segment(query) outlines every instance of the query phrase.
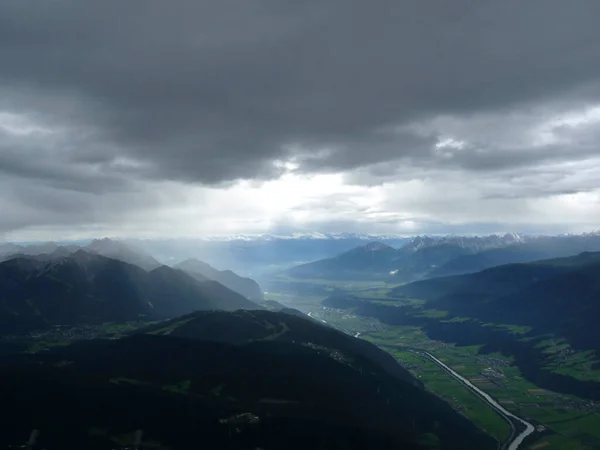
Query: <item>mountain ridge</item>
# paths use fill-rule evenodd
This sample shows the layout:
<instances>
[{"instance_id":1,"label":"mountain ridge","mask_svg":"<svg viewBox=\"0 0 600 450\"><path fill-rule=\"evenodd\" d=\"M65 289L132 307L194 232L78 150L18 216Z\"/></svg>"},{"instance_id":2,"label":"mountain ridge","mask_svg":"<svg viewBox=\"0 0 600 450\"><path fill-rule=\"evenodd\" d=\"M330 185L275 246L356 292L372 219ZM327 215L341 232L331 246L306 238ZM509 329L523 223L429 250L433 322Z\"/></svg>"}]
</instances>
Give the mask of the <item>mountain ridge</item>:
<instances>
[{"instance_id":1,"label":"mountain ridge","mask_svg":"<svg viewBox=\"0 0 600 450\"><path fill-rule=\"evenodd\" d=\"M579 235L551 236L527 236L512 234L468 237L462 236L450 236L440 237L418 236L411 239L393 253L391 247L385 252L374 252L369 255L370 261L363 257L364 245L332 257L297 266L283 272L292 277L305 278L376 280L394 282L410 282L422 279L476 272L498 265L521 262L530 262L542 259L571 256L586 250L600 251L600 233L587 233Z\"/></svg>"},{"instance_id":2,"label":"mountain ridge","mask_svg":"<svg viewBox=\"0 0 600 450\"><path fill-rule=\"evenodd\" d=\"M0 263L0 323L3 333L22 333L57 325L136 320L144 316L147 320L168 318L202 309L263 309L259 305L215 282L201 283L182 271L165 266L161 266L149 272L137 266L80 249L72 255L53 259L33 258L16 258Z\"/></svg>"},{"instance_id":3,"label":"mountain ridge","mask_svg":"<svg viewBox=\"0 0 600 450\"><path fill-rule=\"evenodd\" d=\"M213 280L222 284L232 290L246 297L251 300L261 300L263 296L262 290L256 281L246 277L242 277L230 270L226 270L220 271L208 264L195 258L190 258L174 266L176 268L186 272L200 281Z\"/></svg>"},{"instance_id":4,"label":"mountain ridge","mask_svg":"<svg viewBox=\"0 0 600 450\"><path fill-rule=\"evenodd\" d=\"M145 270L150 271L161 266L161 263L148 253L141 249L125 243L107 238L94 240L84 248L87 250L95 252L103 256L115 259L139 266Z\"/></svg>"},{"instance_id":5,"label":"mountain ridge","mask_svg":"<svg viewBox=\"0 0 600 450\"><path fill-rule=\"evenodd\" d=\"M509 264L489 268L477 273L434 278L399 286L392 290L392 296L415 298L427 301L430 307L446 310L453 316L473 317L488 321L530 326L538 333L555 333L566 338L577 347L592 350L600 354L600 331L595 324L595 318L600 315L600 304L597 300L600 295L600 252L584 252L576 256L550 259L527 263Z\"/></svg>"},{"instance_id":6,"label":"mountain ridge","mask_svg":"<svg viewBox=\"0 0 600 450\"><path fill-rule=\"evenodd\" d=\"M600 232L578 234L549 237L540 237L517 244L513 244L500 248L488 249L472 255L462 255L433 270L428 276L432 277L454 275L476 272L494 266L512 263L531 262L538 260L572 256L588 251L600 251Z\"/></svg>"},{"instance_id":7,"label":"mountain ridge","mask_svg":"<svg viewBox=\"0 0 600 450\"><path fill-rule=\"evenodd\" d=\"M117 340L98 340L82 342L36 354L0 358L0 392L3 399L0 410L7 413L7 432L0 436L0 443L21 433L34 423L48 448L105 448L109 438L126 430L144 429L149 439L173 448L188 448L190 442L202 441L209 448L284 448L288 449L323 448L338 450L369 448L427 450L432 439L446 450L461 450L472 444L483 450L496 448L495 442L440 399L405 379L386 372L379 363L343 346L365 344L375 352L382 352L374 346L305 319L281 313L234 313L197 314L169 332L153 334L151 329ZM221 424L229 417L256 417L252 424L238 423L232 427ZM221 339L216 341L205 330L212 321ZM282 332L274 339L245 339L256 335L263 338ZM185 328L189 334L185 337L172 334ZM168 360L170 364L156 364L157 360ZM293 340L281 339L287 332ZM293 341L303 335L302 342Z\"/></svg>"}]
</instances>

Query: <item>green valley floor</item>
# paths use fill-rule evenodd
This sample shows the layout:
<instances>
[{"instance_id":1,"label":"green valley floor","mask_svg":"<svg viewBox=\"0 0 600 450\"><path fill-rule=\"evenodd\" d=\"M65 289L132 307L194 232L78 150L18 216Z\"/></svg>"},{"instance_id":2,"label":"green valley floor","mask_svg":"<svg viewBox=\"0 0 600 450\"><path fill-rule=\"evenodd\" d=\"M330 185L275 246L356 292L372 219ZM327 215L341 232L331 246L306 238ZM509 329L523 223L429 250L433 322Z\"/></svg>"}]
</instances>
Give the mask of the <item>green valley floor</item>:
<instances>
[{"instance_id":1,"label":"green valley floor","mask_svg":"<svg viewBox=\"0 0 600 450\"><path fill-rule=\"evenodd\" d=\"M426 388L442 398L501 443L506 440L510 432L509 424L483 401L428 359L418 354L418 350L425 350L438 358L472 383L496 399L504 408L536 425L536 432L520 447L528 449L592 450L600 447L600 402L542 388L528 380L514 363L514 357L506 353L490 352L481 345L463 345L432 339L419 325L388 325L374 317L355 314L355 308L338 309L324 306L320 303L334 292L354 295L375 304L400 306L397 299L387 299L388 286L382 285L354 284L350 282L302 281L286 279L277 282L265 296L269 299L300 310L345 332L374 343L391 354L425 384ZM581 380L600 381L600 372L593 367L598 363L590 352L574 352L562 339L550 337L546 340L536 341L543 354L547 355L546 369ZM436 321L459 322L467 318L447 318L445 312L429 309L417 299L404 299L401 305L414 307L414 316ZM527 333L527 328L496 324L487 325L505 329L517 335Z\"/></svg>"}]
</instances>

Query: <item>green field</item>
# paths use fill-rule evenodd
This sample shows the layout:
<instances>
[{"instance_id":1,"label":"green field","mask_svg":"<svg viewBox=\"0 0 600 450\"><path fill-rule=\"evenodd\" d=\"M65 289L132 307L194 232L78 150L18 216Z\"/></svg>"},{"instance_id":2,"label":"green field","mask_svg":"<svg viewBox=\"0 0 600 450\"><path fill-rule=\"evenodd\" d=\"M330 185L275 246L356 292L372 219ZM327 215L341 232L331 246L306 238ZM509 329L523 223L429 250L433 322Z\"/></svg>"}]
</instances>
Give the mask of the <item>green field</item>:
<instances>
[{"instance_id":1,"label":"green field","mask_svg":"<svg viewBox=\"0 0 600 450\"><path fill-rule=\"evenodd\" d=\"M416 348L428 351L497 400L508 410L542 428L524 448L557 449L600 449L600 414L597 407L587 405L583 399L542 389L524 378L518 367L514 366L512 357L498 354L480 354L481 345L459 347L451 343L432 340L417 326L391 326L382 324L376 319L354 315L353 310L338 310L322 307L321 302L328 295L304 295L300 292L290 293L269 292L267 297L288 306L308 312L314 317L328 321L330 325L374 343L391 354L425 384L426 388L442 398L500 442L509 434L509 425L493 409L432 362L411 352L408 348ZM563 340L549 336L537 344L548 358L545 368L582 380L600 380L600 371L594 368L597 363L592 352L575 352ZM348 293L377 304L412 307L410 315L450 322L461 322L473 319L458 317L447 318L447 311L428 309L420 299L390 298L381 284L369 285L363 282L345 289ZM529 327L500 324L481 324L507 331L519 337L530 331ZM320 279L320 285L328 286L328 282ZM310 286L310 280L303 281Z\"/></svg>"},{"instance_id":2,"label":"green field","mask_svg":"<svg viewBox=\"0 0 600 450\"><path fill-rule=\"evenodd\" d=\"M415 355L402 349L403 346L419 347L428 351L492 396L511 412L532 422L546 427L561 437L559 441L564 447L559 447L549 440L548 448L600 448L600 416L597 412L581 411L581 399L544 390L524 379L517 367L511 365L511 359L499 354L478 355L479 346L455 347L431 340L415 327L395 327L382 332L370 333L360 336L375 343L389 352L414 373L432 392L441 393L457 410L462 411L476 423L496 437L502 428L494 418L482 410L489 409L482 401L483 406L473 405L469 391L460 386L454 387L447 381L448 375L432 363L417 363ZM490 366L500 370L504 376L489 381L480 374Z\"/></svg>"}]
</instances>

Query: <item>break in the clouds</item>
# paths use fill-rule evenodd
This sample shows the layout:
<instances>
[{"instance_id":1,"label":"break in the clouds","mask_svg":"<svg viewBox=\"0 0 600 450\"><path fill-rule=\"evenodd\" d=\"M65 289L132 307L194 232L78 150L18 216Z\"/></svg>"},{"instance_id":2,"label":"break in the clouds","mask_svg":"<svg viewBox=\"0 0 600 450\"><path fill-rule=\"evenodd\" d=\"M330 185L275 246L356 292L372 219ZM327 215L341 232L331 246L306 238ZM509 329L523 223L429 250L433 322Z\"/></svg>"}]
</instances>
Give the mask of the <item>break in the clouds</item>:
<instances>
[{"instance_id":1,"label":"break in the clouds","mask_svg":"<svg viewBox=\"0 0 600 450\"><path fill-rule=\"evenodd\" d=\"M481 232L509 230L574 231L595 227L600 221L600 26L600 4L594 0L470 1L373 0L363 1L202 0L166 2L155 0L118 2L9 0L0 4L0 230L9 238L47 238L76 235L188 235L268 231L274 229L364 230L372 232Z\"/></svg>"}]
</instances>

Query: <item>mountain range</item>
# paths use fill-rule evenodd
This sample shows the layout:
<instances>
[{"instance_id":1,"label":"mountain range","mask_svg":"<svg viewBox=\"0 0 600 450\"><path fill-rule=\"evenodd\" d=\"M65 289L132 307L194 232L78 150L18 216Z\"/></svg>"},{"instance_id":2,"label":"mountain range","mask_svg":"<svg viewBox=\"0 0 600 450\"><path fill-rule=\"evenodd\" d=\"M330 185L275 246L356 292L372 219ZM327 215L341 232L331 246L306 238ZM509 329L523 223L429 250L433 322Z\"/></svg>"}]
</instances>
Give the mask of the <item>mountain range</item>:
<instances>
[{"instance_id":1,"label":"mountain range","mask_svg":"<svg viewBox=\"0 0 600 450\"><path fill-rule=\"evenodd\" d=\"M173 267L184 271L200 281L213 280L222 284L232 290L246 297L251 300L259 300L263 299L263 294L260 287L257 282L249 278L242 277L230 270L220 271L206 263L194 258L183 261Z\"/></svg>"},{"instance_id":2,"label":"mountain range","mask_svg":"<svg viewBox=\"0 0 600 450\"><path fill-rule=\"evenodd\" d=\"M415 237L397 249L380 242L369 243L332 257L297 266L287 270L285 274L294 278L307 278L349 280L383 280L397 283L435 277L475 272L498 265L516 262L528 262L546 258L569 256L585 251L600 251L600 233L591 233L580 235L546 236L526 236L511 234L479 237L450 236L437 238L427 237Z\"/></svg>"},{"instance_id":3,"label":"mountain range","mask_svg":"<svg viewBox=\"0 0 600 450\"><path fill-rule=\"evenodd\" d=\"M333 256L374 240L378 240L391 246L399 247L409 239L401 236L384 236L350 233L307 233L305 234L248 236L234 236L227 238L140 240L131 240L125 241L145 250L170 265L192 258L198 258L218 268L228 268L242 275L256 279L293 266Z\"/></svg>"},{"instance_id":4,"label":"mountain range","mask_svg":"<svg viewBox=\"0 0 600 450\"><path fill-rule=\"evenodd\" d=\"M145 322L144 327L118 339L94 339L36 353L16 353L7 346L0 354L0 394L6 401L1 406L10 418L10 431L0 442L13 443L31 427L41 429L48 448L74 448L85 444L86 448L105 448L139 427L147 431L146 439L161 447L180 448L199 438L210 448L382 448L431 449L496 448L495 442L439 398L424 390L423 384L395 361L393 357L368 342L343 333L275 301L265 301L257 282L192 258L171 266L163 265L140 245L101 239L82 247L74 245L4 246L5 260L0 263L0 330L8 338L59 325L65 328L110 323ZM538 344L549 336L565 340L575 349L600 352L600 333L594 323L600 315L600 252L586 252L573 256L507 264L479 270L482 265L572 252L600 245L600 234L530 238L518 235L478 237L415 237L397 248L382 242L369 242L336 256L294 268L286 273L297 278L421 280L398 286L389 291L384 302L360 298L341 291L324 300L323 306L353 310L353 314L377 317L382 323L416 325L440 339L450 336L467 345L478 339L500 351L512 351L524 375L543 387L590 398L600 398L600 389L592 382L546 371ZM420 314L421 310L443 311L444 321ZM523 326L527 333L516 337L505 330ZM434 276L452 270L474 271L452 276ZM72 424L68 432L62 424Z\"/></svg>"},{"instance_id":5,"label":"mountain range","mask_svg":"<svg viewBox=\"0 0 600 450\"><path fill-rule=\"evenodd\" d=\"M476 272L491 267L504 264L535 261L545 259L570 256L587 251L600 251L600 233L585 233L580 235L542 236L498 248L491 248L469 255L462 255L436 268L430 272L429 277L453 275Z\"/></svg>"},{"instance_id":6,"label":"mountain range","mask_svg":"<svg viewBox=\"0 0 600 450\"><path fill-rule=\"evenodd\" d=\"M142 249L135 246L106 238L94 240L84 248L87 252L91 251L103 256L121 261L138 266L147 271L151 271L163 265L151 255Z\"/></svg>"},{"instance_id":7,"label":"mountain range","mask_svg":"<svg viewBox=\"0 0 600 450\"><path fill-rule=\"evenodd\" d=\"M162 263L172 266L197 258L222 272L227 268L244 278L256 279L263 285L275 274L290 269L300 277L316 278L315 273L323 272L322 277L382 280L394 272L391 282L404 282L431 277L475 272L499 264L533 261L539 259L573 255L585 251L600 251L600 232L579 235L536 236L513 233L485 236L418 236L407 238L402 236L349 233L297 233L286 235L237 236L196 239L143 239L120 241L101 239L88 244L78 242L61 244L51 243L27 245L0 244L0 261L8 255L50 253L59 248L71 252L83 248L151 270ZM371 261L363 270L358 262L345 262L341 255L354 249L365 246L368 242L378 242L397 250L397 256L386 255L381 262ZM253 298L259 294L254 286L254 294L249 290L240 291L233 283L229 287ZM334 262L321 262L333 258ZM314 268L306 265L316 263ZM357 258L350 253L349 258Z\"/></svg>"},{"instance_id":8,"label":"mountain range","mask_svg":"<svg viewBox=\"0 0 600 450\"><path fill-rule=\"evenodd\" d=\"M120 340L99 340L77 343L45 352L0 358L0 407L6 418L0 443L16 443L34 427L40 430L40 444L48 448L78 448L99 449L131 440L136 429L144 429L144 439L155 448L185 449L193 442L201 442L203 448L226 449L360 449L364 448L422 450L435 448L452 450L497 448L495 442L439 398L428 392L390 356L373 345L309 320L288 314L264 311L199 312L147 328Z\"/></svg>"},{"instance_id":9,"label":"mountain range","mask_svg":"<svg viewBox=\"0 0 600 450\"><path fill-rule=\"evenodd\" d=\"M46 255L42 258L55 258L70 255L81 249L89 253L93 253L135 265L147 271L151 271L163 265L149 253L134 244L104 238L94 240L85 246L73 245L59 245L53 242L25 246L12 244L0 244L0 261L21 256L31 256ZM175 266L190 273L201 281L214 280L239 293L251 299L262 299L262 291L254 280L240 276L229 270L220 271L205 263L194 258L180 263Z\"/></svg>"},{"instance_id":10,"label":"mountain range","mask_svg":"<svg viewBox=\"0 0 600 450\"><path fill-rule=\"evenodd\" d=\"M208 236L201 239L205 241L216 242L247 241L254 241L258 242L263 241L298 240L308 241L311 240L343 240L356 239L365 241L380 240L388 241L389 240L405 240L408 238L398 235L389 234L385 235L379 234L357 233L341 232L337 233L331 232L296 232L289 234L269 234L247 235L217 236Z\"/></svg>"},{"instance_id":11,"label":"mountain range","mask_svg":"<svg viewBox=\"0 0 600 450\"><path fill-rule=\"evenodd\" d=\"M600 330L596 324L600 313L600 252L585 252L576 256L544 260L531 263L511 264L494 267L472 274L435 278L399 286L391 291L394 296L426 300L429 306L449 311L452 316L476 318L483 321L527 326L532 328L531 334L549 333L566 338L576 347L593 350L600 354Z\"/></svg>"},{"instance_id":12,"label":"mountain range","mask_svg":"<svg viewBox=\"0 0 600 450\"><path fill-rule=\"evenodd\" d=\"M293 277L302 278L337 279L349 280L356 279L377 279L386 278L390 276L391 267L395 267L396 262L398 258L398 251L392 247L381 242L372 242L352 249L337 256L297 266L285 272Z\"/></svg>"},{"instance_id":13,"label":"mountain range","mask_svg":"<svg viewBox=\"0 0 600 450\"><path fill-rule=\"evenodd\" d=\"M147 271L155 269L163 265L151 255L144 250L134 246L115 240L105 238L92 240L89 244L83 246L74 244L58 244L54 242L49 242L40 244L24 245L19 245L10 243L0 244L0 260L4 260L21 256L51 255L52 257L67 256L80 250L84 250L89 253L93 253L132 264L140 267Z\"/></svg>"},{"instance_id":14,"label":"mountain range","mask_svg":"<svg viewBox=\"0 0 600 450\"><path fill-rule=\"evenodd\" d=\"M0 263L0 328L4 334L21 333L54 325L75 325L83 323L98 323L110 321L150 320L163 319L204 309L234 310L239 308L258 309L262 308L239 294L212 280L199 281L182 271L164 265L148 272L137 266L89 252L80 249L68 256L41 255L30 257L18 257Z\"/></svg>"}]
</instances>

